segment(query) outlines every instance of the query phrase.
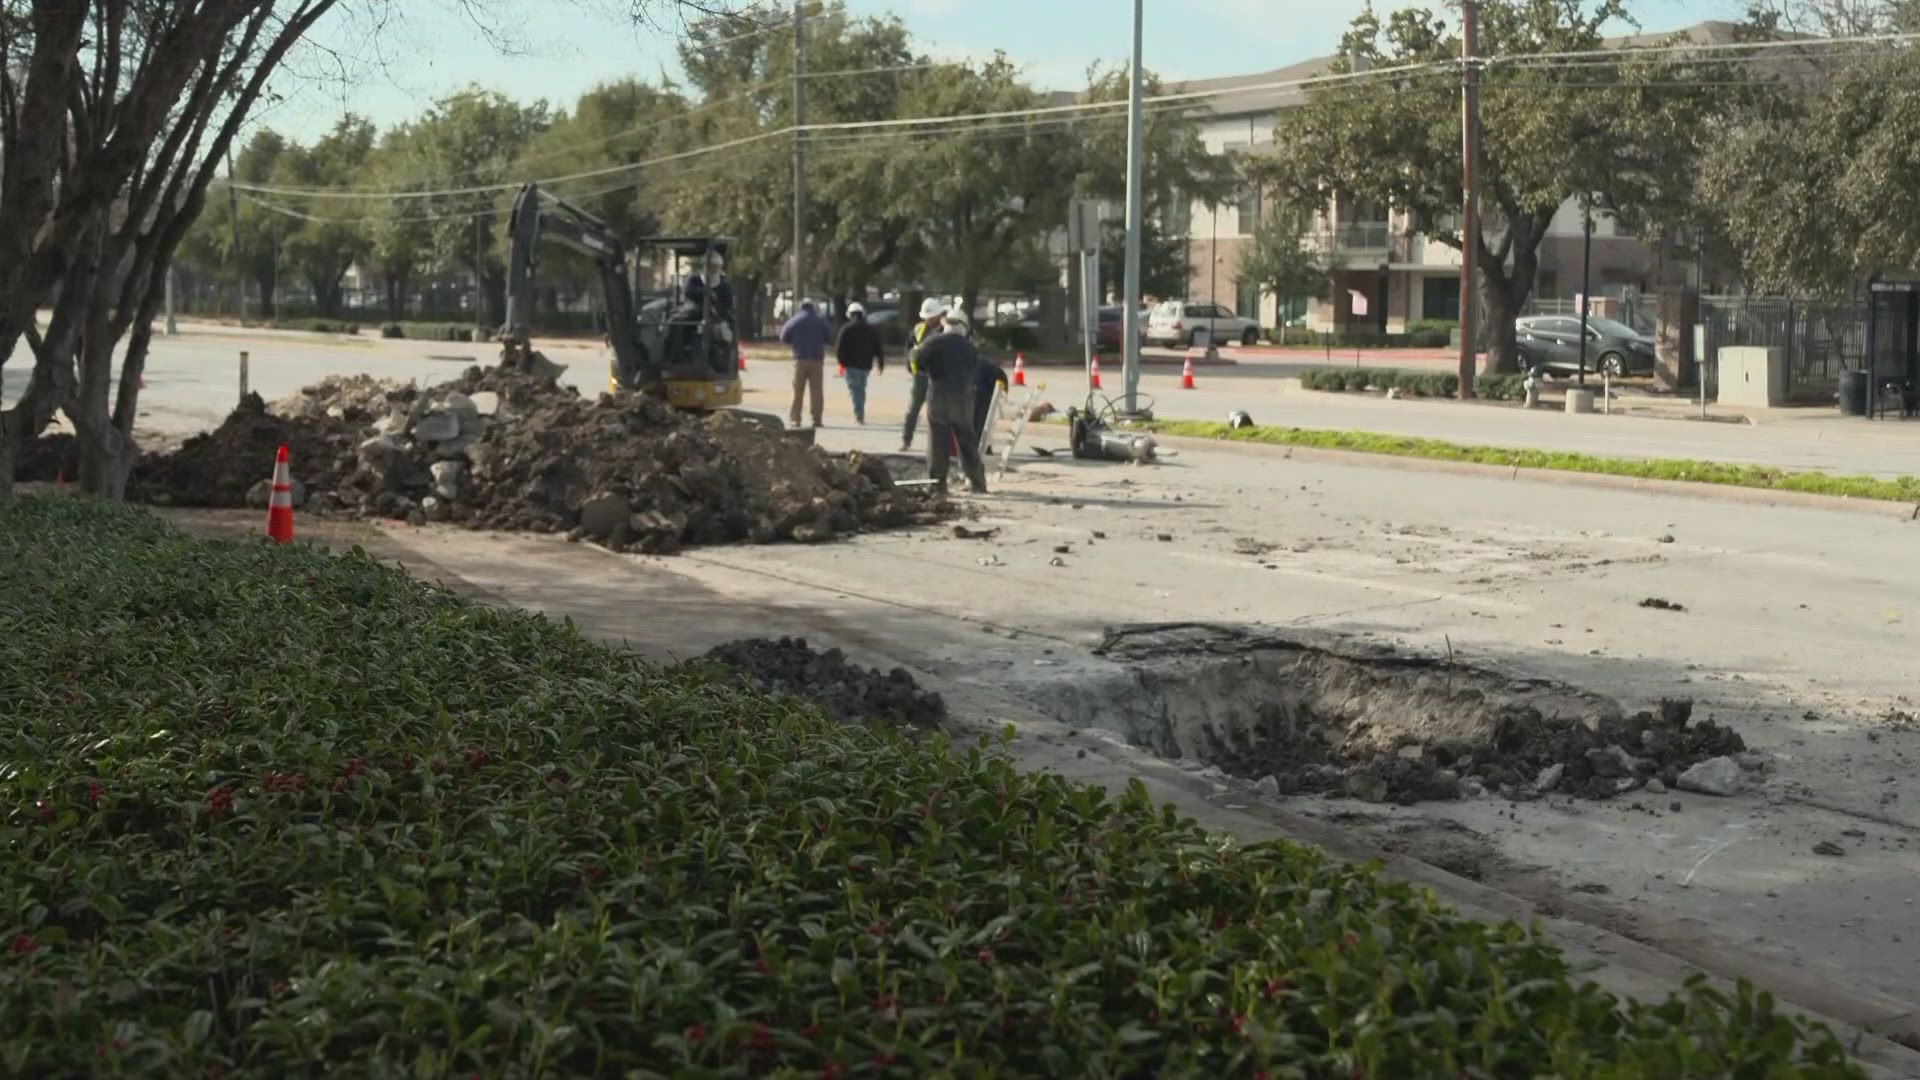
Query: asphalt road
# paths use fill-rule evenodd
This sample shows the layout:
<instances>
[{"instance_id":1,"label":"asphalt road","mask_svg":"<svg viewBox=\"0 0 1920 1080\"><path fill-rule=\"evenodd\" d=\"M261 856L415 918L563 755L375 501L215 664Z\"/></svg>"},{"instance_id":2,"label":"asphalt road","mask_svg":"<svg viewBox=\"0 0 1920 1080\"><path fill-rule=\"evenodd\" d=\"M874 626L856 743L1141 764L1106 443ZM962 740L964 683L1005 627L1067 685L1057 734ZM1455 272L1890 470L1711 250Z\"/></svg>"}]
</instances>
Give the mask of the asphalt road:
<instances>
[{"instance_id":1,"label":"asphalt road","mask_svg":"<svg viewBox=\"0 0 1920 1080\"><path fill-rule=\"evenodd\" d=\"M1522 410L1512 405L1403 400L1305 391L1290 377L1306 365L1300 357L1251 356L1234 365L1201 368L1196 390L1181 390L1179 369L1151 364L1140 380L1141 401L1163 417L1217 420L1244 409L1260 424L1370 431L1507 447L1575 451L1606 456L1687 458L1877 476L1920 475L1920 424L1844 420L1821 410L1811 418L1755 425ZM180 336L154 338L139 424L144 435L178 436L215 426L238 397L238 351L250 352L250 386L272 401L328 374L357 372L429 382L455 377L469 364L493 362L496 349L488 344L434 343L192 326ZM779 360L751 360L747 374L747 407L785 414L789 404L790 366ZM552 359L571 366L563 380L593 392L604 387L604 355L598 346L558 343L545 347ZM897 365L870 381L871 423L897 424L907 399L908 379ZM1033 368L1028 380L1062 410L1084 399L1083 375L1075 368ZM828 422L848 423L851 411L843 382L828 378ZM15 398L27 379L27 366L17 361L0 372L6 402ZM1119 397L1123 383L1120 371L1103 371L1104 395Z\"/></svg>"}]
</instances>

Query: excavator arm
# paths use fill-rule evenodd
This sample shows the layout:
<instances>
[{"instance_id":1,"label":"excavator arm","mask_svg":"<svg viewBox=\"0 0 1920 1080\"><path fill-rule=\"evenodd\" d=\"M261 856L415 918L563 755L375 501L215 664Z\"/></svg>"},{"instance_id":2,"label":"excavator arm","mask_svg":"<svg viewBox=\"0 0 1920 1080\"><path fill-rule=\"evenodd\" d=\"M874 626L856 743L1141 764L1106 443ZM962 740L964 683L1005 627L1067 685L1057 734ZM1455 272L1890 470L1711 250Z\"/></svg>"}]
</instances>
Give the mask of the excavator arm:
<instances>
[{"instance_id":1,"label":"excavator arm","mask_svg":"<svg viewBox=\"0 0 1920 1080\"><path fill-rule=\"evenodd\" d=\"M503 361L511 364L530 356L529 332L542 239L550 239L589 258L597 270L603 290L609 337L615 356L616 369L631 379L657 375L638 334L626 247L608 225L590 213L530 183L523 186L515 198L510 217L510 243L506 296L506 324L502 332Z\"/></svg>"}]
</instances>

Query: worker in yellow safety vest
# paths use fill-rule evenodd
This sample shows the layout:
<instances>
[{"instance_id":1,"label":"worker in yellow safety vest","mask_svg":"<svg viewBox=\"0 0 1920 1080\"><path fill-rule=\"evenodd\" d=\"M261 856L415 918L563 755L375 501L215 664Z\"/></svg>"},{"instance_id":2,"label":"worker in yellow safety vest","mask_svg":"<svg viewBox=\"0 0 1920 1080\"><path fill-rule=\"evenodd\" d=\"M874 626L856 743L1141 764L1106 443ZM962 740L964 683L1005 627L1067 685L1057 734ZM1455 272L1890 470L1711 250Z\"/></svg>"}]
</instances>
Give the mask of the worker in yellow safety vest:
<instances>
[{"instance_id":1,"label":"worker in yellow safety vest","mask_svg":"<svg viewBox=\"0 0 1920 1080\"><path fill-rule=\"evenodd\" d=\"M912 330L912 341L908 350L908 369L912 376L911 394L903 431L902 452L910 451L918 422L928 394L929 384L927 374L920 369L915 359L917 348L928 335L940 331L949 308L944 301L930 297L923 301L919 312L920 320Z\"/></svg>"}]
</instances>

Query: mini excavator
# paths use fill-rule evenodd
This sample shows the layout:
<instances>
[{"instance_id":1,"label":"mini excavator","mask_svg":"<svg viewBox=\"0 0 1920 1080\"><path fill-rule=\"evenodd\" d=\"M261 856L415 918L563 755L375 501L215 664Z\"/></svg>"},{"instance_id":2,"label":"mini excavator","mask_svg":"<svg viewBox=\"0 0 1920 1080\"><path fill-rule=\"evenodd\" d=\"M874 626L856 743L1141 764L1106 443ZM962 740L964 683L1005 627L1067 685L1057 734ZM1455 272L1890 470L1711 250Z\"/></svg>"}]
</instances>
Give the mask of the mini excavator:
<instances>
[{"instance_id":1,"label":"mini excavator","mask_svg":"<svg viewBox=\"0 0 1920 1080\"><path fill-rule=\"evenodd\" d=\"M634 390L652 395L681 410L704 411L738 407L742 394L731 286L722 273L730 242L718 237L648 237L627 245L602 219L530 182L517 193L510 215L510 251L507 271L506 324L501 334L502 366L520 370L551 369L545 358L531 349L529 334L542 241L548 239L588 257L597 269L604 295L611 353L609 381L611 390ZM694 272L676 280L666 303L637 308L631 262L632 252L644 247L665 253L676 267L682 259L691 261ZM779 417L741 412L741 416L781 428Z\"/></svg>"}]
</instances>

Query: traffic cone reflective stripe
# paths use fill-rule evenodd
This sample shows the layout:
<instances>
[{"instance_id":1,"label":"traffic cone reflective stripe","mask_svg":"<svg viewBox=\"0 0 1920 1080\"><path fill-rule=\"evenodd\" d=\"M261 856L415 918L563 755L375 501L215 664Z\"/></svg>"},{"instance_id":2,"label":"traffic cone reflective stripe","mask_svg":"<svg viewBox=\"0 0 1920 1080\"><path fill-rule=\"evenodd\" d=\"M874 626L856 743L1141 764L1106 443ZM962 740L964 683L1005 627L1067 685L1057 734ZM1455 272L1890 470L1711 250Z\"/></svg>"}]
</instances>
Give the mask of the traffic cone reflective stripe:
<instances>
[{"instance_id":1,"label":"traffic cone reflective stripe","mask_svg":"<svg viewBox=\"0 0 1920 1080\"><path fill-rule=\"evenodd\" d=\"M1193 370L1193 361L1190 352L1185 359L1181 385L1183 389L1196 389Z\"/></svg>"},{"instance_id":2,"label":"traffic cone reflective stripe","mask_svg":"<svg viewBox=\"0 0 1920 1080\"><path fill-rule=\"evenodd\" d=\"M291 543L293 539L293 513L288 449L284 444L277 448L271 491L266 530L268 538L278 543Z\"/></svg>"},{"instance_id":3,"label":"traffic cone reflective stripe","mask_svg":"<svg viewBox=\"0 0 1920 1080\"><path fill-rule=\"evenodd\" d=\"M1012 375L1012 386L1026 386L1024 367L1023 354L1017 353L1016 360Z\"/></svg>"},{"instance_id":4,"label":"traffic cone reflective stripe","mask_svg":"<svg viewBox=\"0 0 1920 1080\"><path fill-rule=\"evenodd\" d=\"M743 346L738 351L738 369L743 372L747 370L747 360Z\"/></svg>"},{"instance_id":5,"label":"traffic cone reflective stripe","mask_svg":"<svg viewBox=\"0 0 1920 1080\"><path fill-rule=\"evenodd\" d=\"M1101 381L1099 360L1096 353L1091 359L1090 376L1090 389L1101 389Z\"/></svg>"}]
</instances>

